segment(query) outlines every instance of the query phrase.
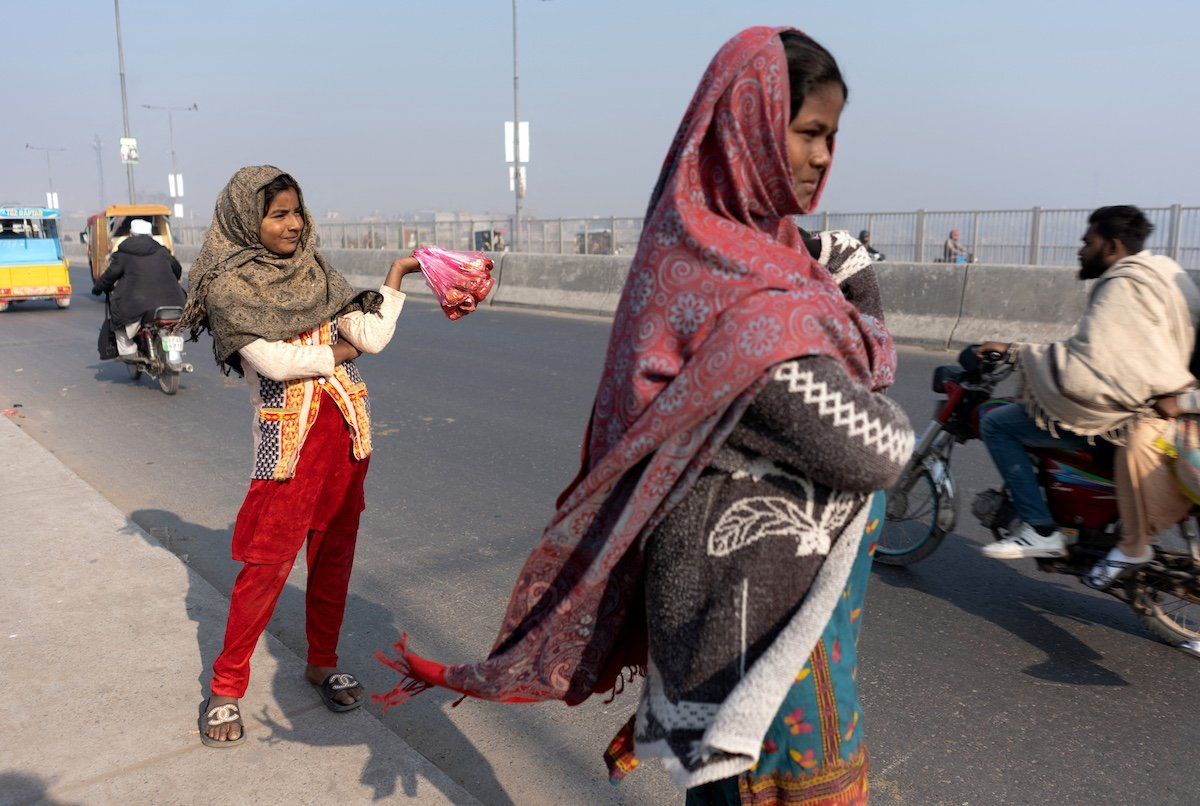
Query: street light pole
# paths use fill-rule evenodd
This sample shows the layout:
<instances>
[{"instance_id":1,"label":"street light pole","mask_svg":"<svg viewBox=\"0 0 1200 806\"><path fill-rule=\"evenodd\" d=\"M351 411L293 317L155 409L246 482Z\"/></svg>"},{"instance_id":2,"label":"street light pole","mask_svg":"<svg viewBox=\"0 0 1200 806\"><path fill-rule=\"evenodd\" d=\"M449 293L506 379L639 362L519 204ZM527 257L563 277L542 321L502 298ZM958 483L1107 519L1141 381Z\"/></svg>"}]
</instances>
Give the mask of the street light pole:
<instances>
[{"instance_id":1,"label":"street light pole","mask_svg":"<svg viewBox=\"0 0 1200 806\"><path fill-rule=\"evenodd\" d=\"M50 202L54 194L51 158L51 152L63 152L67 150L65 147L41 147L32 145L27 142L26 148L28 150L40 151L45 152L46 158L49 188L48 201L47 207L52 207L57 206Z\"/></svg>"},{"instance_id":2,"label":"street light pole","mask_svg":"<svg viewBox=\"0 0 1200 806\"><path fill-rule=\"evenodd\" d=\"M177 178L173 181L178 181L178 174L173 131L173 113L177 111L181 112L192 111L198 111L198 104L194 103L190 106L185 107L177 106L158 106L146 104L142 104L143 108L155 111L167 111L168 115L169 131L169 138L172 172ZM178 195L182 196L182 192Z\"/></svg>"},{"instance_id":3,"label":"street light pole","mask_svg":"<svg viewBox=\"0 0 1200 806\"><path fill-rule=\"evenodd\" d=\"M512 0L513 30L513 72L514 106L513 141L515 210L513 232L510 239L512 251L517 252L521 228L521 205L523 193L522 170L520 143L519 86L518 39L517 12L517 0Z\"/></svg>"},{"instance_id":4,"label":"street light pole","mask_svg":"<svg viewBox=\"0 0 1200 806\"><path fill-rule=\"evenodd\" d=\"M123 128L125 138L131 138L129 122L126 81L119 7L119 0L114 0L114 7L118 53L120 82L122 102ZM136 196L133 165L130 161L126 164L129 204L136 204Z\"/></svg>"},{"instance_id":5,"label":"street light pole","mask_svg":"<svg viewBox=\"0 0 1200 806\"><path fill-rule=\"evenodd\" d=\"M99 207L104 210L106 194L103 165L103 153L102 144L99 135L94 134L93 148L96 153L99 184Z\"/></svg>"}]
</instances>

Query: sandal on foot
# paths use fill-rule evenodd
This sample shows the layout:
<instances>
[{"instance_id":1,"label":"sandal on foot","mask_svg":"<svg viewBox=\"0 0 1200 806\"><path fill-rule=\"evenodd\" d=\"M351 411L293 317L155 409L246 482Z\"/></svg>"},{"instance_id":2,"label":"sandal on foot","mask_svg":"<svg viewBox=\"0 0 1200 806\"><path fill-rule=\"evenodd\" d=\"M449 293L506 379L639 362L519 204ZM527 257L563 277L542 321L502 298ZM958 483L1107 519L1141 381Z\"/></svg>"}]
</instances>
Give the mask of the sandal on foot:
<instances>
[{"instance_id":1,"label":"sandal on foot","mask_svg":"<svg viewBox=\"0 0 1200 806\"><path fill-rule=\"evenodd\" d=\"M1153 552L1147 559L1130 561L1128 557L1114 548L1104 559L1095 564L1089 573L1084 576L1082 581L1089 587L1102 592L1110 589L1131 576L1139 569L1154 559Z\"/></svg>"},{"instance_id":2,"label":"sandal on foot","mask_svg":"<svg viewBox=\"0 0 1200 806\"><path fill-rule=\"evenodd\" d=\"M242 742L246 735L238 704L228 703L209 708L210 699L201 703L199 711L198 724L201 742L207 747L222 748L234 746ZM209 737L206 732L210 728L232 723L236 724L240 729L238 738L230 740L219 740Z\"/></svg>"},{"instance_id":3,"label":"sandal on foot","mask_svg":"<svg viewBox=\"0 0 1200 806\"><path fill-rule=\"evenodd\" d=\"M363 693L362 686L352 674L346 673L332 673L318 687L320 695L326 707L332 712L344 712L360 708L363 702ZM357 688L361 691L358 697L353 703L346 704L338 701L334 696L338 693L351 690Z\"/></svg>"}]
</instances>

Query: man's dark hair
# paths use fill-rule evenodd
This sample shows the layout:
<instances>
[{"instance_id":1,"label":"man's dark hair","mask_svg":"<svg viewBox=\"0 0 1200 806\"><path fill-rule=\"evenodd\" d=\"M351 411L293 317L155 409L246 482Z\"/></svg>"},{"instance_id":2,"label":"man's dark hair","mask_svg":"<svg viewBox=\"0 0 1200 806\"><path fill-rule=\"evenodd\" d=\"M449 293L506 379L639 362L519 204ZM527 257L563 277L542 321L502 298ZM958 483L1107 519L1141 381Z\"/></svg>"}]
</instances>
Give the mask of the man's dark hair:
<instances>
[{"instance_id":1,"label":"man's dark hair","mask_svg":"<svg viewBox=\"0 0 1200 806\"><path fill-rule=\"evenodd\" d=\"M300 187L294 178L290 174L284 173L274 179L264 187L263 215L265 215L270 206L271 202L278 194L287 190L294 190L298 198L302 203L302 195Z\"/></svg>"},{"instance_id":2,"label":"man's dark hair","mask_svg":"<svg viewBox=\"0 0 1200 806\"><path fill-rule=\"evenodd\" d=\"M1098 208L1090 216L1087 223L1095 227L1096 233L1106 240L1120 241L1131 254L1142 251L1147 238L1154 230L1154 226L1138 207L1130 205L1116 205Z\"/></svg>"},{"instance_id":3,"label":"man's dark hair","mask_svg":"<svg viewBox=\"0 0 1200 806\"><path fill-rule=\"evenodd\" d=\"M808 36L797 31L787 31L780 34L787 62L790 88L790 113L789 122L797 116L807 95L820 86L833 83L841 88L844 98L848 100L848 89L835 59L824 47Z\"/></svg>"}]
</instances>

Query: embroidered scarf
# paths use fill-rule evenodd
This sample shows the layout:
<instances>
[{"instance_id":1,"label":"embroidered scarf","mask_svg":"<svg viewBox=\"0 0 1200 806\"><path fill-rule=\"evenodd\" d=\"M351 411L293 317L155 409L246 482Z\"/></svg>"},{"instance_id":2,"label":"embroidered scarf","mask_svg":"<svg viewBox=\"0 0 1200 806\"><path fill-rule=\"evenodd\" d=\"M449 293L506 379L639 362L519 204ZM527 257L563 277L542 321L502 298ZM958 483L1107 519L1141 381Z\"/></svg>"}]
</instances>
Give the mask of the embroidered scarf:
<instances>
[{"instance_id":1,"label":"embroidered scarf","mask_svg":"<svg viewBox=\"0 0 1200 806\"><path fill-rule=\"evenodd\" d=\"M557 511L519 575L491 655L480 663L446 666L419 657L401 640L396 658L379 657L402 674L399 686L378 700L396 705L433 684L489 700L515 702L560 699L572 704L621 685L621 669L645 669L645 625L629 615L641 591L641 539L672 509L709 463L774 364L796 356L823 355L835 358L858 383L871 389L889 386L894 378L894 349L883 324L858 313L843 297L829 273L807 254L791 216L804 212L794 192L785 144L790 109L787 64L777 28L755 27L739 33L721 48L707 69L666 157L615 317L602 376L585 438L580 473L559 498Z\"/></svg>"},{"instance_id":2,"label":"embroidered scarf","mask_svg":"<svg viewBox=\"0 0 1200 806\"><path fill-rule=\"evenodd\" d=\"M269 252L259 239L267 185L285 172L273 166L250 166L238 170L218 196L211 224L200 252L189 271L188 301L178 330L188 329L193 342L203 330L211 330L215 359L226 370L242 371L237 351L259 338L271 341L285 340L351 310L377 311L383 299L376 291L357 293L341 274L331 268L317 250L318 240L312 217L300 198L305 223L297 250L288 257Z\"/></svg>"}]
</instances>

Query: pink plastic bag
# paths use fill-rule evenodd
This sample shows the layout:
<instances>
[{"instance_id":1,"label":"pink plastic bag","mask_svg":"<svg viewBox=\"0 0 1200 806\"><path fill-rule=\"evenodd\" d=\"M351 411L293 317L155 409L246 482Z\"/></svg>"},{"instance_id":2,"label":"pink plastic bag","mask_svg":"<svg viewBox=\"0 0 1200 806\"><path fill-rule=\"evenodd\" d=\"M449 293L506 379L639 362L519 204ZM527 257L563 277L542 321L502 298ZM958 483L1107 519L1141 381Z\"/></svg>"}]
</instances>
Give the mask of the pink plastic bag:
<instances>
[{"instance_id":1,"label":"pink plastic bag","mask_svg":"<svg viewBox=\"0 0 1200 806\"><path fill-rule=\"evenodd\" d=\"M433 246L416 249L411 255L420 263L423 276L449 319L456 320L475 310L477 304L482 302L493 287L494 281L490 274L494 264L482 252L460 252L448 250Z\"/></svg>"}]
</instances>

